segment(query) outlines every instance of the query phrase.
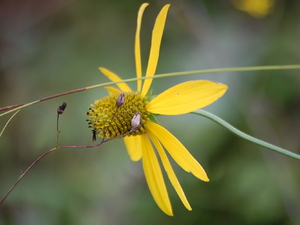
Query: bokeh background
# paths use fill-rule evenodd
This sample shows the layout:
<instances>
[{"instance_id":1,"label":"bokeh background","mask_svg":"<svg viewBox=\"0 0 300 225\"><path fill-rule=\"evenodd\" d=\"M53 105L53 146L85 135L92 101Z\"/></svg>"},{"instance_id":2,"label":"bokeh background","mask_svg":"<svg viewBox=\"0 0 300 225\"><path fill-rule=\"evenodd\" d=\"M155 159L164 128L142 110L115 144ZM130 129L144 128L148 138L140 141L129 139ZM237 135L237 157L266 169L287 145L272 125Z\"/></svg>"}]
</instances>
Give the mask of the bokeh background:
<instances>
[{"instance_id":1,"label":"bokeh background","mask_svg":"<svg viewBox=\"0 0 300 225\"><path fill-rule=\"evenodd\" d=\"M93 149L64 149L53 152L40 161L25 177L0 207L0 225L37 225L152 224L273 224L300 224L300 162L257 146L238 137L208 119L193 115L161 116L157 119L184 144L207 171L211 181L207 184L185 172L174 163L174 168L193 209L190 213L184 207L168 181L168 188L175 216L166 216L156 205L148 189L140 162L132 162L129 158L122 140L113 141ZM136 0L125 1L107 0L53 0L49 1L29 0L2 0L0 4L0 40L1 46L0 107L32 101L54 94L108 81L98 70L99 65L108 68L124 78L135 77L133 50L137 10L144 1ZM141 35L143 64L145 69L149 50L151 33L155 18L164 4L171 3L163 38L157 74L161 73L229 67L300 64L300 2L296 0L282 0L270 1L271 6L249 10L242 1L208 0L151 1L144 15ZM300 154L300 81L299 70L239 72L187 76L154 80L152 88L155 94L183 81L193 79L209 79L227 84L229 89L225 96L204 110L215 114L241 130L253 136ZM12 120L0 140L0 198L4 195L24 170L40 155L55 146L56 134L56 109L64 101L69 105L60 120L60 145L92 145L92 134L86 122L86 112L90 104L107 94L103 87L50 100L24 109ZM6 116L0 118L1 130L10 116ZM129 83L134 89L136 83Z\"/></svg>"}]
</instances>

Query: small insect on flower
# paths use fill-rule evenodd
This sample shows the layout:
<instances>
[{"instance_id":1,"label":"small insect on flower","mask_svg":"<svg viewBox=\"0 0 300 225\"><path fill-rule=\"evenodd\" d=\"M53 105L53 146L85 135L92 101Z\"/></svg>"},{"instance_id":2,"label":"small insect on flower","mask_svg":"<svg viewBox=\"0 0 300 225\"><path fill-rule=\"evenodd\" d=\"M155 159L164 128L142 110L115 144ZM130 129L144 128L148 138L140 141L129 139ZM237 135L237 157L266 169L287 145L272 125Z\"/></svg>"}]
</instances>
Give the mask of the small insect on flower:
<instances>
[{"instance_id":1,"label":"small insect on flower","mask_svg":"<svg viewBox=\"0 0 300 225\"><path fill-rule=\"evenodd\" d=\"M116 107L117 107L115 112L112 118L112 120L115 119L115 116L119 108L124 104L125 100L125 94L121 92L117 99L116 100Z\"/></svg>"},{"instance_id":2,"label":"small insect on flower","mask_svg":"<svg viewBox=\"0 0 300 225\"><path fill-rule=\"evenodd\" d=\"M92 131L93 135L92 140L95 141L96 141L97 135L97 131L93 130Z\"/></svg>"},{"instance_id":3,"label":"small insect on flower","mask_svg":"<svg viewBox=\"0 0 300 225\"><path fill-rule=\"evenodd\" d=\"M135 131L135 130L139 129L139 128L141 125L140 119L141 117L140 112L137 112L133 117L133 118L131 122L131 131Z\"/></svg>"},{"instance_id":4,"label":"small insect on flower","mask_svg":"<svg viewBox=\"0 0 300 225\"><path fill-rule=\"evenodd\" d=\"M125 94L124 93L120 93L120 94L117 99L116 102L117 108L121 107L124 103L125 99Z\"/></svg>"}]
</instances>

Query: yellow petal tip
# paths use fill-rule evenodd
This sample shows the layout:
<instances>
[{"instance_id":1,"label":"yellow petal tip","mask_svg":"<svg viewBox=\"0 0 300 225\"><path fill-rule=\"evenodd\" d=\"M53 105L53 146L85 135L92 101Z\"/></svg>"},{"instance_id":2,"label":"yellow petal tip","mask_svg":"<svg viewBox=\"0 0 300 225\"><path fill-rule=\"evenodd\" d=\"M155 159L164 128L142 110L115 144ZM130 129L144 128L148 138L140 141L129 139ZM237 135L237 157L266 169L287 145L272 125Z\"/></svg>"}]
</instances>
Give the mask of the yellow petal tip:
<instances>
[{"instance_id":1,"label":"yellow petal tip","mask_svg":"<svg viewBox=\"0 0 300 225\"><path fill-rule=\"evenodd\" d=\"M200 178L198 178L205 182L209 182L210 180L207 176L206 174L204 178L203 176Z\"/></svg>"},{"instance_id":2,"label":"yellow petal tip","mask_svg":"<svg viewBox=\"0 0 300 225\"><path fill-rule=\"evenodd\" d=\"M174 216L172 211L168 212L164 211L164 214L165 212L168 216L172 216L173 217Z\"/></svg>"},{"instance_id":3,"label":"yellow petal tip","mask_svg":"<svg viewBox=\"0 0 300 225\"><path fill-rule=\"evenodd\" d=\"M192 173L195 177L205 182L209 182L211 180L206 176L202 176L204 175L199 176L198 174Z\"/></svg>"}]
</instances>

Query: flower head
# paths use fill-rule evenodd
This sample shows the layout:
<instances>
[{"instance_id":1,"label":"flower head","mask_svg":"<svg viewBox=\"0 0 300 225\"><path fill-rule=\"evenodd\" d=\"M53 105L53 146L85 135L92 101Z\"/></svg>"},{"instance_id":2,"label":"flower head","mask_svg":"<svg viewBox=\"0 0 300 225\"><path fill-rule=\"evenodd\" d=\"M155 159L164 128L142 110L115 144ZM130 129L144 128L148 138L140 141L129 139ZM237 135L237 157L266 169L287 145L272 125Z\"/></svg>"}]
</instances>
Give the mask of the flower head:
<instances>
[{"instance_id":1,"label":"flower head","mask_svg":"<svg viewBox=\"0 0 300 225\"><path fill-rule=\"evenodd\" d=\"M166 150L175 161L186 171L191 173L198 178L204 181L209 181L205 171L176 137L163 127L156 122L155 115L159 114L168 115L174 115L185 114L206 106L212 103L224 94L227 89L227 85L205 80L200 80L188 81L174 86L155 97L151 96L148 92L152 82L152 77L144 80L143 85L141 80L137 80L137 91L135 92L125 83L117 83L119 89L112 87L106 87L110 96L97 100L91 105L88 115L90 116L89 120L93 133L103 138L113 138L124 137L125 142L130 158L134 161L142 160L145 176L150 190L154 199L163 212L169 215L173 215L172 209L161 169L154 148L155 147L170 181L185 206L188 210L192 210L167 157ZM151 48L145 77L149 77L154 75L156 70L158 60L161 41L168 10L170 5L168 4L163 7L156 19L152 34ZM135 39L135 57L137 78L142 77L142 72L140 48L140 32L142 16L144 11L148 4L143 3L138 13L136 34ZM123 81L117 75L101 66L100 71L112 81Z\"/></svg>"}]
</instances>

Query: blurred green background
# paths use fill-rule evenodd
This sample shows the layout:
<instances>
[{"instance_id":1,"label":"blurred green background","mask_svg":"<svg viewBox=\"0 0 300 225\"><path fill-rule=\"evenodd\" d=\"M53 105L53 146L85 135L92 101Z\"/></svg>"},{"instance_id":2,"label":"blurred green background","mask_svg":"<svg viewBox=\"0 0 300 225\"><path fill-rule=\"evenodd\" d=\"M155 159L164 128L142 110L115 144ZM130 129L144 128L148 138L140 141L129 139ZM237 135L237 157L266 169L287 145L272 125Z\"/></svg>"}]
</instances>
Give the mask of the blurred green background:
<instances>
[{"instance_id":1,"label":"blurred green background","mask_svg":"<svg viewBox=\"0 0 300 225\"><path fill-rule=\"evenodd\" d=\"M203 166L212 180L208 184L183 171L175 162L174 169L194 211L188 212L167 180L168 188L175 216L169 218L156 205L148 189L140 162L132 162L128 156L122 140L113 141L93 149L66 149L55 151L40 161L25 177L0 207L0 224L11 225L34 225L155 224L273 224L300 224L300 162L259 147L236 136L208 119L194 115L158 116L159 122L174 134ZM98 70L99 65L108 68L123 78L135 77L133 50L137 10L144 1L74 0L53 0L49 1L27 0L2 0L0 6L1 52L0 107L32 101L54 94L108 81ZM155 18L164 4L171 3L163 38L157 74L162 73L226 67L296 64L300 64L300 4L298 0L276 0L269 15L259 18L238 9L228 0L204 1L196 0L158 1L149 1L150 5L145 11L141 33L143 65L145 69L150 45L150 38ZM152 87L156 94L176 84L189 79L207 79L227 84L229 89L225 96L205 109L217 115L241 130L253 136L300 154L300 81L299 70L284 71L241 72L186 76L154 80ZM40 155L55 146L56 132L56 109L63 102L67 102L68 106L60 121L60 145L92 145L92 134L86 122L86 112L90 104L107 95L103 87L50 100L24 109L10 123L0 140L0 198L4 195L24 170ZM10 116L0 118L1 130ZM129 83L134 89L136 83Z\"/></svg>"}]
</instances>

